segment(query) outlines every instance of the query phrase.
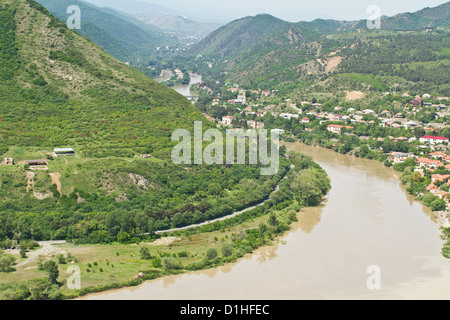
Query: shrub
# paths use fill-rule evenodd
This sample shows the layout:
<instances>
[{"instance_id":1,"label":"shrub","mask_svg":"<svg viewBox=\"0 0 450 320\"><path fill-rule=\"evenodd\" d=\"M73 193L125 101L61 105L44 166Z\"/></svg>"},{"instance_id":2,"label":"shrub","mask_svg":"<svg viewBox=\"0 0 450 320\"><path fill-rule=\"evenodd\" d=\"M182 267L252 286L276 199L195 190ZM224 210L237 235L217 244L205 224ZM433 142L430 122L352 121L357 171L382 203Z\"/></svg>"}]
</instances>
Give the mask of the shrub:
<instances>
[{"instance_id":1,"label":"shrub","mask_svg":"<svg viewBox=\"0 0 450 320\"><path fill-rule=\"evenodd\" d=\"M232 245L231 245L227 243L223 244L221 251L223 257L229 257L233 255L233 249Z\"/></svg>"},{"instance_id":2,"label":"shrub","mask_svg":"<svg viewBox=\"0 0 450 320\"><path fill-rule=\"evenodd\" d=\"M1 255L0 258L0 272L10 272L14 271L14 270L13 266L15 262L15 258L13 256L9 255Z\"/></svg>"},{"instance_id":3,"label":"shrub","mask_svg":"<svg viewBox=\"0 0 450 320\"><path fill-rule=\"evenodd\" d=\"M163 261L163 265L165 269L172 270L179 270L183 268L181 261L177 260L173 258L165 258Z\"/></svg>"},{"instance_id":4,"label":"shrub","mask_svg":"<svg viewBox=\"0 0 450 320\"><path fill-rule=\"evenodd\" d=\"M152 266L155 268L161 268L162 264L162 262L160 258L156 258L152 259Z\"/></svg>"},{"instance_id":5,"label":"shrub","mask_svg":"<svg viewBox=\"0 0 450 320\"><path fill-rule=\"evenodd\" d=\"M209 261L214 259L218 257L218 253L217 249L213 248L208 248L205 255L205 259Z\"/></svg>"},{"instance_id":6,"label":"shrub","mask_svg":"<svg viewBox=\"0 0 450 320\"><path fill-rule=\"evenodd\" d=\"M66 259L62 254L58 254L56 257L58 262L58 264L66 264Z\"/></svg>"},{"instance_id":7,"label":"shrub","mask_svg":"<svg viewBox=\"0 0 450 320\"><path fill-rule=\"evenodd\" d=\"M149 248L145 246L141 246L140 249L141 258L147 260L153 259L152 258L152 257L150 253Z\"/></svg>"}]
</instances>

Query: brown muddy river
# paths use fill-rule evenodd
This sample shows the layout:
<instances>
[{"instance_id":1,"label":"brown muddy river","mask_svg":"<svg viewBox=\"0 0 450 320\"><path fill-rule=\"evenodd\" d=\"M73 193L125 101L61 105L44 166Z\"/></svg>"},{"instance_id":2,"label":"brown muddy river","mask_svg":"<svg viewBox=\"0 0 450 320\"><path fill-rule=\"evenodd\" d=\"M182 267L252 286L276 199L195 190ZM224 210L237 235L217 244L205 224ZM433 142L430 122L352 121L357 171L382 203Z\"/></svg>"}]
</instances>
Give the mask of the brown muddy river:
<instances>
[{"instance_id":1,"label":"brown muddy river","mask_svg":"<svg viewBox=\"0 0 450 320\"><path fill-rule=\"evenodd\" d=\"M233 264L210 270L190 273L147 282L136 288L113 291L90 296L85 299L138 299L158 300L185 299L189 300L230 299L270 300L331 299L450 299L450 261L442 257L440 252L443 244L439 227L430 211L406 193L393 170L385 168L378 162L354 158L323 149L289 142L288 149L294 149L310 156L326 170L331 179L332 188L323 206L316 208L309 208L299 213L299 220L277 245L263 248ZM378 271L375 275L367 269L374 265ZM378 284L375 288L369 289L367 281Z\"/></svg>"}]
</instances>

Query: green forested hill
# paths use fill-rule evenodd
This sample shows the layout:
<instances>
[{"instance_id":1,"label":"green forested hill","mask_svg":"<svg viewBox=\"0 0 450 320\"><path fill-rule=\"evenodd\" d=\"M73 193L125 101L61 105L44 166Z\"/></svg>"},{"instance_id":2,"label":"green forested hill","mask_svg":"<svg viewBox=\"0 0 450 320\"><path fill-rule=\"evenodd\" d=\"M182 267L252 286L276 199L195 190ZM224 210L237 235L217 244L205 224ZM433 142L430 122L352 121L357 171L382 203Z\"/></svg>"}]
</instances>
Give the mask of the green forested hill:
<instances>
[{"instance_id":1,"label":"green forested hill","mask_svg":"<svg viewBox=\"0 0 450 320\"><path fill-rule=\"evenodd\" d=\"M4 152L10 146L45 146L49 148L62 145L79 145L92 152L101 146L104 154L127 154L151 152L167 148L171 131L176 128L183 127L202 117L184 97L152 80L113 58L102 49L71 30L52 16L40 5L33 1L23 0L9 0L2 2L0 31L2 50L0 76L3 80L0 84L0 93L1 119L0 124L1 148Z\"/></svg>"},{"instance_id":2,"label":"green forested hill","mask_svg":"<svg viewBox=\"0 0 450 320\"><path fill-rule=\"evenodd\" d=\"M147 27L144 29L113 12L95 6L82 1L74 0L37 0L41 4L59 19L64 22L68 19L67 8L72 5L76 5L81 9L82 17L82 27L78 32L100 46L113 56L122 61L135 61L140 58L151 56L155 54L157 46L162 46L171 43L169 39L164 34L164 32L156 27Z\"/></svg>"},{"instance_id":3,"label":"green forested hill","mask_svg":"<svg viewBox=\"0 0 450 320\"><path fill-rule=\"evenodd\" d=\"M383 28L394 30L422 30L425 28L450 28L450 2L448 2L433 8L428 7L421 10L417 12L411 13L404 13L383 19L382 22Z\"/></svg>"},{"instance_id":4,"label":"green forested hill","mask_svg":"<svg viewBox=\"0 0 450 320\"><path fill-rule=\"evenodd\" d=\"M401 30L405 31L418 30L422 30L426 28L450 28L450 2L431 8L425 8L419 11L410 13L401 13L391 17L382 16L381 20L381 27L385 30ZM310 22L299 22L298 25L308 28L321 33L326 33L330 34L357 31L358 29L362 29L367 25L366 20L354 21L342 21L318 19Z\"/></svg>"},{"instance_id":5,"label":"green forested hill","mask_svg":"<svg viewBox=\"0 0 450 320\"><path fill-rule=\"evenodd\" d=\"M246 52L254 51L256 45L267 38L273 35L273 33L289 25L289 23L276 18L270 15L264 14L253 17L246 17L235 21L213 32L196 46L195 52L199 54L219 56L225 58L234 57Z\"/></svg>"},{"instance_id":6,"label":"green forested hill","mask_svg":"<svg viewBox=\"0 0 450 320\"><path fill-rule=\"evenodd\" d=\"M0 5L0 158L14 158L14 165L0 165L0 242L6 239L73 239L90 243L118 241L127 243L140 234L174 226L182 226L226 215L267 199L277 183L289 168L288 161L282 158L279 173L272 177L262 176L259 165L176 166L171 160L171 150L176 143L170 140L174 129L192 129L195 120L207 120L188 100L173 90L158 83L112 57L102 49L74 31L70 30L42 6L33 0L3 0ZM74 148L75 156L54 157L53 148ZM45 160L47 165L39 167L30 167L26 160ZM203 129L214 127L208 121L204 121Z\"/></svg>"},{"instance_id":7,"label":"green forested hill","mask_svg":"<svg viewBox=\"0 0 450 320\"><path fill-rule=\"evenodd\" d=\"M248 88L277 89L282 92L290 92L310 87L313 92L316 84L319 89L326 85L329 90L386 90L395 85L398 90L423 90L443 95L450 95L449 78L449 34L450 2L435 8L427 8L415 13L408 13L382 19L381 30L370 30L365 20L349 22L326 20L317 20L310 22L288 23L267 15L246 18L232 22L213 33L193 48L191 54L197 57L195 66L206 78L238 83ZM362 76L355 77L351 74L357 74Z\"/></svg>"}]
</instances>

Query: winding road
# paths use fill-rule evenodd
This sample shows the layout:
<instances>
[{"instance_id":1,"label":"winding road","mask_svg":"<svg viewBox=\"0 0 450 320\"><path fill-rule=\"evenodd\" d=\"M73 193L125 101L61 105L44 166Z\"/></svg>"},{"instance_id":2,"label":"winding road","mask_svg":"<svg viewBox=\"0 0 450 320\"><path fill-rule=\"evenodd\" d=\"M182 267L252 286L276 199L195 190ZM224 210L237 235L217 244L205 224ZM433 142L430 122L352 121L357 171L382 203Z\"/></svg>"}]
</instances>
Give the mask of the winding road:
<instances>
[{"instance_id":1,"label":"winding road","mask_svg":"<svg viewBox=\"0 0 450 320\"><path fill-rule=\"evenodd\" d=\"M187 226L183 227L170 229L166 230L159 230L154 233L157 234L162 234L177 231L189 229L199 227L210 224L220 221L223 221L228 219L233 218L253 209L258 207L264 205L266 202L271 200L271 196L269 196L269 197L260 203L242 210L229 215L218 218L201 223ZM277 192L279 189L280 184L282 180L286 178L289 171L296 167L293 164L276 186L272 192ZM148 232L147 234L144 235L148 235Z\"/></svg>"}]
</instances>

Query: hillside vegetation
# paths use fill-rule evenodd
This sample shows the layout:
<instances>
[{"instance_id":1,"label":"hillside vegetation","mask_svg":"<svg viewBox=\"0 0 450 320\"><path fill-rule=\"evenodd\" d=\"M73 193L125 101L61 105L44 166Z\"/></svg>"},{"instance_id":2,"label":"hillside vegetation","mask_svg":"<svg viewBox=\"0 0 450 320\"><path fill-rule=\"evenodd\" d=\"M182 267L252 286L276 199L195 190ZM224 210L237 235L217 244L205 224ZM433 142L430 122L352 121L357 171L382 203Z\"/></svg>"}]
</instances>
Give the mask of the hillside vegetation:
<instances>
[{"instance_id":1,"label":"hillside vegetation","mask_svg":"<svg viewBox=\"0 0 450 320\"><path fill-rule=\"evenodd\" d=\"M258 166L175 166L169 158L175 142L171 142L171 134L176 129L192 129L195 120L205 120L204 116L184 97L113 58L102 49L77 33L69 29L39 4L31 0L4 0L0 6L0 115L0 158L14 158L15 166L0 166L0 239L72 239L87 242L129 241L140 233L198 222L225 215L266 199L289 167L285 160L281 165L279 174L273 177L262 177ZM69 147L74 149L76 155L67 157L54 157L53 148ZM45 159L47 165L31 169L25 160ZM204 121L204 129L212 128L212 124Z\"/></svg>"},{"instance_id":2,"label":"hillside vegetation","mask_svg":"<svg viewBox=\"0 0 450 320\"><path fill-rule=\"evenodd\" d=\"M394 86L397 91L419 90L428 91L433 94L450 95L450 88L447 81L450 77L448 52L450 37L449 29L450 25L450 2L435 8L428 8L415 13L407 13L382 19L381 29L370 30L365 20L345 22L329 20L317 20L310 22L289 23L267 15L260 15L236 20L212 33L192 50L192 68L204 75L204 80L236 83L247 89L278 90L283 93L295 92L307 88L305 92L322 92L325 86L329 92L337 93L344 90L385 91ZM344 81L348 74L360 74L360 81ZM374 87L371 81L363 80L379 77Z\"/></svg>"},{"instance_id":3,"label":"hillside vegetation","mask_svg":"<svg viewBox=\"0 0 450 320\"><path fill-rule=\"evenodd\" d=\"M140 27L111 11L97 7L82 1L62 0L39 0L38 2L55 15L60 21L65 22L71 14L67 14L67 7L75 5L80 8L82 16L82 24L80 29L76 31L104 49L110 54L119 60L133 62L156 54L156 47L170 44L172 40L165 36L163 31L155 27L146 26L144 29Z\"/></svg>"},{"instance_id":4,"label":"hillside vegetation","mask_svg":"<svg viewBox=\"0 0 450 320\"><path fill-rule=\"evenodd\" d=\"M103 156L115 156L157 152L168 149L170 144L170 134L174 129L188 127L196 120L203 119L202 115L181 95L159 84L113 58L102 49L70 30L34 1L15 1L9 0L2 3L0 31L2 44L0 98L1 105L0 134L1 138L0 149L6 152L9 146L39 146L49 148L64 146L81 147L88 155Z\"/></svg>"}]
</instances>

